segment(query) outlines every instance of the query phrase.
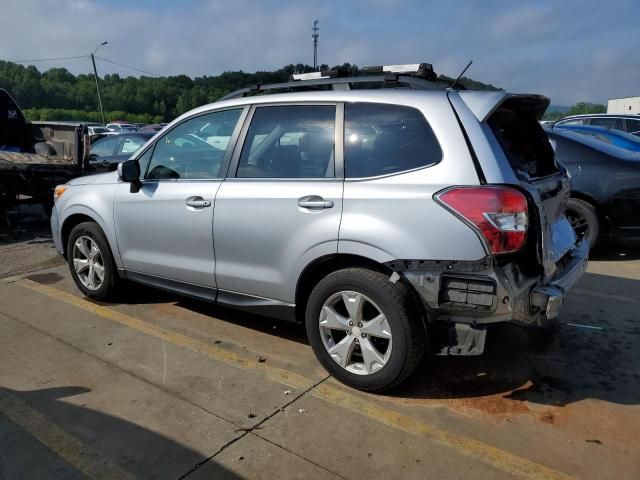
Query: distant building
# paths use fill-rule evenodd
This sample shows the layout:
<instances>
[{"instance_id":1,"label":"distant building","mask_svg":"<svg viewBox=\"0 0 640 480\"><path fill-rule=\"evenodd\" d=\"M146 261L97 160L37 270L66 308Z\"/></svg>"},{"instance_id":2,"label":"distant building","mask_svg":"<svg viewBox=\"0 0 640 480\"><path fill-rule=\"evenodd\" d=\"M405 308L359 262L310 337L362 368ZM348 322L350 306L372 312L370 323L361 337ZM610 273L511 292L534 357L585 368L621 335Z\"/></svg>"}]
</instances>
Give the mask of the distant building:
<instances>
[{"instance_id":1,"label":"distant building","mask_svg":"<svg viewBox=\"0 0 640 480\"><path fill-rule=\"evenodd\" d=\"M640 114L640 96L636 96L634 97L629 97L609 99L608 101L607 114Z\"/></svg>"}]
</instances>

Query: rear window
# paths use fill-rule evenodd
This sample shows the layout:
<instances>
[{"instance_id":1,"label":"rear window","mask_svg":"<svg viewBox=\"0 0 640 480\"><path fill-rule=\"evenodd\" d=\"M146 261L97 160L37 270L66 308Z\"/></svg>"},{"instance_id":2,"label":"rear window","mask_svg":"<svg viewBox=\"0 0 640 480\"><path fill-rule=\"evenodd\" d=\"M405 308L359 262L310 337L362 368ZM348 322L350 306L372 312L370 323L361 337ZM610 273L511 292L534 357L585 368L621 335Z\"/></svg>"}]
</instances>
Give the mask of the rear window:
<instances>
[{"instance_id":1,"label":"rear window","mask_svg":"<svg viewBox=\"0 0 640 480\"><path fill-rule=\"evenodd\" d=\"M640 133L640 120L631 119L627 119L625 120L626 124L626 128L625 130L629 133L636 134L636 135Z\"/></svg>"},{"instance_id":2,"label":"rear window","mask_svg":"<svg viewBox=\"0 0 640 480\"><path fill-rule=\"evenodd\" d=\"M513 98L505 101L489 118L488 123L504 152L513 169L517 173L525 174L530 177L541 177L553 174L558 171L554 158L554 153L548 138L538 121L537 102L520 98Z\"/></svg>"},{"instance_id":3,"label":"rear window","mask_svg":"<svg viewBox=\"0 0 640 480\"><path fill-rule=\"evenodd\" d=\"M622 120L620 119L601 117L596 118L591 118L589 124L591 125L598 126L610 129L623 130Z\"/></svg>"},{"instance_id":4,"label":"rear window","mask_svg":"<svg viewBox=\"0 0 640 480\"><path fill-rule=\"evenodd\" d=\"M411 107L383 104L355 103L345 105L345 128L344 147L345 177L350 178L359 178L390 174L432 165L440 161L442 156L442 151L433 132L420 111Z\"/></svg>"}]
</instances>

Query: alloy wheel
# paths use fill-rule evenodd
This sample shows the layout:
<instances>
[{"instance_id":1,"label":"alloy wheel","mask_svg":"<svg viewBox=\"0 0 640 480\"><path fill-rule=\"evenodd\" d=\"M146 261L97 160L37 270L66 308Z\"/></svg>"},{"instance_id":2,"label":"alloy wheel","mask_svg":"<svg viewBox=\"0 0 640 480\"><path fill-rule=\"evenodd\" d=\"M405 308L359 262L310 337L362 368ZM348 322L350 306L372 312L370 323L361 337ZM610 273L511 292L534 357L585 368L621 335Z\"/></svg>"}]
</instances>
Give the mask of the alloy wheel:
<instances>
[{"instance_id":1,"label":"alloy wheel","mask_svg":"<svg viewBox=\"0 0 640 480\"><path fill-rule=\"evenodd\" d=\"M72 255L74 268L77 276L83 286L92 291L98 290L103 285L105 270L103 256L95 240L88 236L80 236L75 240Z\"/></svg>"},{"instance_id":2,"label":"alloy wheel","mask_svg":"<svg viewBox=\"0 0 640 480\"><path fill-rule=\"evenodd\" d=\"M352 291L341 291L332 295L324 304L321 310L319 321L319 327L322 341L327 352L336 363L349 372L360 375L370 375L382 369L387 363L390 357L392 348L392 338L391 329L387 319L379 306L368 297L358 292Z\"/></svg>"}]
</instances>

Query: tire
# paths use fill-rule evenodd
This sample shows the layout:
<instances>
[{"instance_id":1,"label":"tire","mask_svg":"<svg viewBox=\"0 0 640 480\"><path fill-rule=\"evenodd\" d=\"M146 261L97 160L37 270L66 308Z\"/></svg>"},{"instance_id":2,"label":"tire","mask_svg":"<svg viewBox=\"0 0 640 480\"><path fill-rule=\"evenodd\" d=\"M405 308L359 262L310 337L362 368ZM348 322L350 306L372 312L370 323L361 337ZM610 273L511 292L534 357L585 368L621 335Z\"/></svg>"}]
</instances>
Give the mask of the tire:
<instances>
[{"instance_id":1,"label":"tire","mask_svg":"<svg viewBox=\"0 0 640 480\"><path fill-rule=\"evenodd\" d=\"M566 209L567 217L572 225L576 234L580 238L584 238L588 240L591 248L597 243L600 232L600 224L597 213L594 206L582 200L574 198L569 198Z\"/></svg>"},{"instance_id":2,"label":"tire","mask_svg":"<svg viewBox=\"0 0 640 480\"><path fill-rule=\"evenodd\" d=\"M393 388L405 380L418 366L425 351L426 337L422 314L409 289L401 282L392 283L386 274L362 268L348 268L331 273L319 282L310 294L305 314L305 321L308 338L315 355L328 372L340 381L357 389L373 392L380 392ZM338 364L342 350L345 354L343 364ZM349 326L349 319L362 321ZM348 310L345 298L349 301L351 310ZM343 345L349 345L348 349L338 349ZM355 311L362 311L362 316L355 315ZM333 356L328 351L335 347ZM372 358L382 360L372 362ZM357 308L358 303L365 307Z\"/></svg>"},{"instance_id":3,"label":"tire","mask_svg":"<svg viewBox=\"0 0 640 480\"><path fill-rule=\"evenodd\" d=\"M105 300L114 296L118 285L118 276L112 254L106 236L100 227L95 222L83 222L74 227L70 233L67 244L67 258L70 271L75 283L85 296L97 300ZM98 283L100 267L101 265L103 274L102 280ZM79 273L76 268L76 259L80 268L86 267ZM80 262L86 259L88 263L84 265ZM91 251L91 258L85 253ZM93 244L97 249L98 253L92 248ZM88 280L93 274L93 282Z\"/></svg>"},{"instance_id":4,"label":"tire","mask_svg":"<svg viewBox=\"0 0 640 480\"><path fill-rule=\"evenodd\" d=\"M53 199L45 198L47 199L41 199L41 204L44 212L47 218L51 218L52 212L54 206L54 202Z\"/></svg>"}]
</instances>

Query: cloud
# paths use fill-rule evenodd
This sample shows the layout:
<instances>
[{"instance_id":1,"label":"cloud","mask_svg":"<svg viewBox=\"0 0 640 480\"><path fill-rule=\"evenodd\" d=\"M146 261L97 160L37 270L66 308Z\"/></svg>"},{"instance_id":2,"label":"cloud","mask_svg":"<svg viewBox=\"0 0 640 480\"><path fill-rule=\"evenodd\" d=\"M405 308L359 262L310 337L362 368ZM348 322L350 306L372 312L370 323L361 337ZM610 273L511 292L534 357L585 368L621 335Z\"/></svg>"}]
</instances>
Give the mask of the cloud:
<instances>
[{"instance_id":1,"label":"cloud","mask_svg":"<svg viewBox=\"0 0 640 480\"><path fill-rule=\"evenodd\" d=\"M615 9L598 0L540 0L523 5L504 0L431 2L415 0L356 0L352 2L296 0L187 0L179 2L168 0L60 0L53 9L48 0L2 0L0 59L29 59L87 54L101 41L108 40L110 44L100 49L99 55L117 62L160 74L214 75L230 69L250 71L278 68L288 63L312 63L311 25L314 18L320 19L319 62L334 65L347 61L361 65L426 61L433 63L437 71L454 77L471 58L475 62L468 73L470 77L516 91L528 91L546 94L556 103L568 104L583 100L604 102L609 97L637 94L640 64L634 61L636 44L628 39L636 38L639 15L635 0L618 0ZM36 64L41 69L64 66L75 73L90 72L90 61L84 59ZM99 73L115 72L124 75L138 75L135 71L98 61Z\"/></svg>"},{"instance_id":2,"label":"cloud","mask_svg":"<svg viewBox=\"0 0 640 480\"><path fill-rule=\"evenodd\" d=\"M89 0L70 0L68 3L69 7L73 10L89 10L92 6L92 2Z\"/></svg>"},{"instance_id":3,"label":"cloud","mask_svg":"<svg viewBox=\"0 0 640 480\"><path fill-rule=\"evenodd\" d=\"M527 34L541 35L551 30L550 20L552 19L552 9L549 7L534 5L525 5L504 13L498 16L493 25L493 34L499 38L508 37L514 34L520 36Z\"/></svg>"}]
</instances>

